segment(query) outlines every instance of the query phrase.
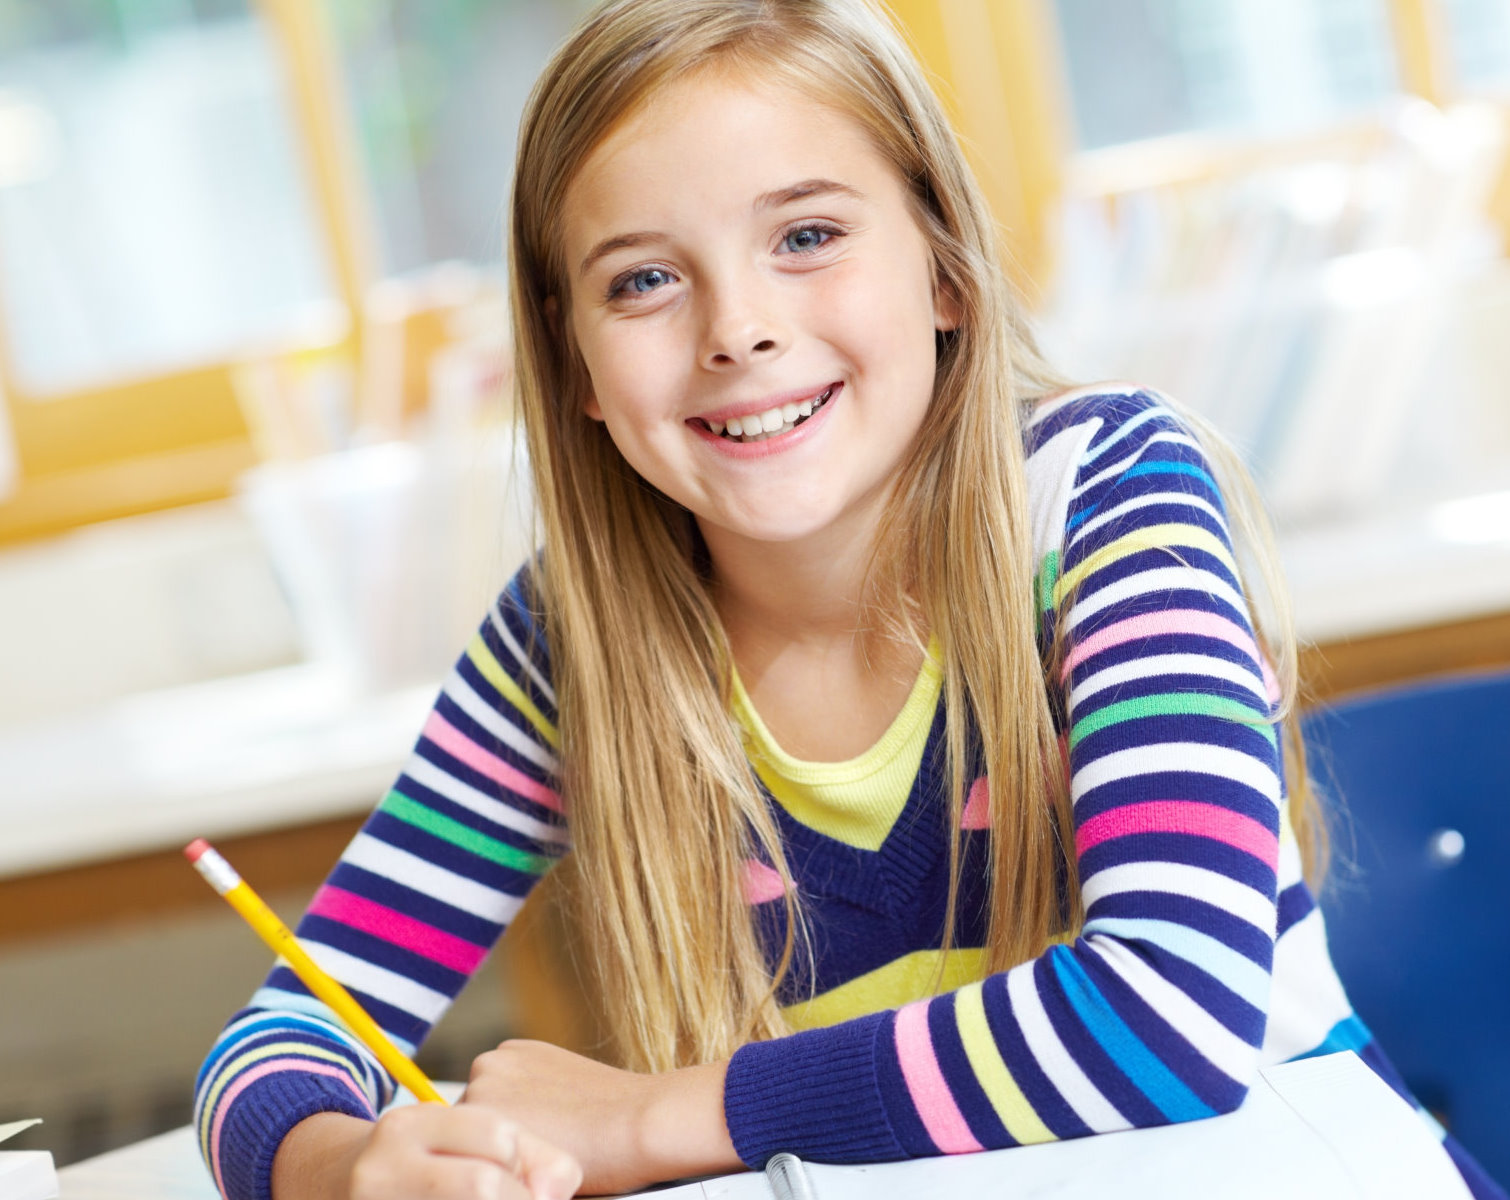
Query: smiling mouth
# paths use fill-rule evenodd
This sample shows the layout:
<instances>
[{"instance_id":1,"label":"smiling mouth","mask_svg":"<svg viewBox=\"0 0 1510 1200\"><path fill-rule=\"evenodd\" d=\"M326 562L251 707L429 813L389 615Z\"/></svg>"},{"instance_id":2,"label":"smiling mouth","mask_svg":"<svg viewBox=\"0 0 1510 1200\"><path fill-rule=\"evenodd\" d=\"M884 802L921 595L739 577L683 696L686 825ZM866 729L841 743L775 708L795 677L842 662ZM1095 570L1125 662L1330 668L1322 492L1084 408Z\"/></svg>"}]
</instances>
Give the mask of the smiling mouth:
<instances>
[{"instance_id":1,"label":"smiling mouth","mask_svg":"<svg viewBox=\"0 0 1510 1200\"><path fill-rule=\"evenodd\" d=\"M766 411L732 419L727 422L700 420L706 428L726 440L743 443L752 443L780 436L799 426L824 407L832 397L837 385L831 385L810 400L774 407Z\"/></svg>"}]
</instances>

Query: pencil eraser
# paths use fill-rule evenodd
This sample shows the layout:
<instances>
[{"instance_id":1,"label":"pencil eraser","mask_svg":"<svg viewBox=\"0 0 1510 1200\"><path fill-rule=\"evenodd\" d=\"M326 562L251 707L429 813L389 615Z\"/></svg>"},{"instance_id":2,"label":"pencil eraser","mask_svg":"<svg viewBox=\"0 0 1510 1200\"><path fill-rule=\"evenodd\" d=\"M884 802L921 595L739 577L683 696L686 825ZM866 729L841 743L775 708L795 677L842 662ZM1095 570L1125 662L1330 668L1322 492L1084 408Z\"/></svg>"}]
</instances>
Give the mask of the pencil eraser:
<instances>
[{"instance_id":1,"label":"pencil eraser","mask_svg":"<svg viewBox=\"0 0 1510 1200\"><path fill-rule=\"evenodd\" d=\"M212 848L205 838L196 838L189 845L185 847L183 853L190 863L197 863L201 856Z\"/></svg>"}]
</instances>

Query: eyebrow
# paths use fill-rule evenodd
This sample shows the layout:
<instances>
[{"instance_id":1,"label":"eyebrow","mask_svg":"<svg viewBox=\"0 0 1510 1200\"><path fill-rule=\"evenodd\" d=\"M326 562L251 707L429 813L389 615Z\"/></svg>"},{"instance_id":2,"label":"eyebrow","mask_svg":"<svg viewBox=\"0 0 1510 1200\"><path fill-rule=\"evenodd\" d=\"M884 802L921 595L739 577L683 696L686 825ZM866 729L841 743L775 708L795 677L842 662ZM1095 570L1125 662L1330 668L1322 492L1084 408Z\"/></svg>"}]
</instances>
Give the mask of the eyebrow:
<instances>
[{"instance_id":1,"label":"eyebrow","mask_svg":"<svg viewBox=\"0 0 1510 1200\"><path fill-rule=\"evenodd\" d=\"M840 196L861 201L867 199L863 193L848 184L820 178L813 178L763 193L757 197L753 206L756 211L768 210L817 196ZM664 235L649 231L616 235L598 242L584 257L578 268L578 276L585 275L592 266L603 257L620 249L633 248L662 241Z\"/></svg>"}]
</instances>

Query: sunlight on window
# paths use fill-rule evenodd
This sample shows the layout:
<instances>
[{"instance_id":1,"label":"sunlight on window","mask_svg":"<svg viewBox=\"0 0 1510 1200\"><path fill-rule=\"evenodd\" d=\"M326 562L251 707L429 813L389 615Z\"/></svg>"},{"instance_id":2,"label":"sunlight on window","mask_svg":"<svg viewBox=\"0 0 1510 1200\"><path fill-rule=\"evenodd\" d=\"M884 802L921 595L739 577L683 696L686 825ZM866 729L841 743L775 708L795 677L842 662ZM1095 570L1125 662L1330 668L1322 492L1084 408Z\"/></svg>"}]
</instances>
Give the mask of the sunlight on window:
<instances>
[{"instance_id":1,"label":"sunlight on window","mask_svg":"<svg viewBox=\"0 0 1510 1200\"><path fill-rule=\"evenodd\" d=\"M1175 133L1213 131L1276 135L1295 132L1376 107L1396 91L1386 4L1373 0L1055 0L1080 146L1091 149Z\"/></svg>"},{"instance_id":2,"label":"sunlight on window","mask_svg":"<svg viewBox=\"0 0 1510 1200\"><path fill-rule=\"evenodd\" d=\"M291 332L332 292L273 45L245 0L113 5L74 0L48 5L2 0L0 8L0 271L9 352L19 388L30 398L209 361Z\"/></svg>"}]
</instances>

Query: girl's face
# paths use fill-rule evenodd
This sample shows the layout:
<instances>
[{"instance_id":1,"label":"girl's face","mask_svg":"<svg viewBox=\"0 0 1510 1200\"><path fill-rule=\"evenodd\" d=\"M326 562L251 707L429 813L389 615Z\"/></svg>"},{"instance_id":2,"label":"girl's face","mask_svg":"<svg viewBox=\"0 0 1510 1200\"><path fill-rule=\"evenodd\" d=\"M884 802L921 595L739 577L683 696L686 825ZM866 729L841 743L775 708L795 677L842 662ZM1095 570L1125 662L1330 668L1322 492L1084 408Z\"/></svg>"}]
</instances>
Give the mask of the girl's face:
<instances>
[{"instance_id":1,"label":"girl's face","mask_svg":"<svg viewBox=\"0 0 1510 1200\"><path fill-rule=\"evenodd\" d=\"M637 473L695 514L715 555L739 542L794 542L827 534L868 539L889 486L928 413L935 374L935 331L954 327L954 305L934 284L930 253L898 176L855 121L790 89L764 88L706 72L666 90L595 149L569 187L561 216L569 284L569 322L592 383L587 416L600 420Z\"/></svg>"}]
</instances>

